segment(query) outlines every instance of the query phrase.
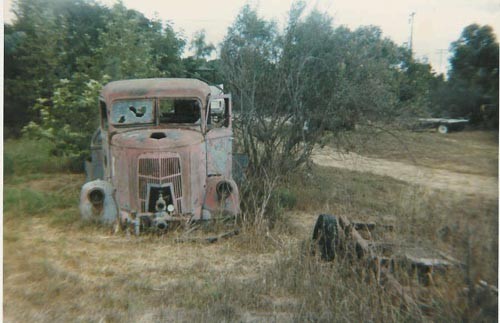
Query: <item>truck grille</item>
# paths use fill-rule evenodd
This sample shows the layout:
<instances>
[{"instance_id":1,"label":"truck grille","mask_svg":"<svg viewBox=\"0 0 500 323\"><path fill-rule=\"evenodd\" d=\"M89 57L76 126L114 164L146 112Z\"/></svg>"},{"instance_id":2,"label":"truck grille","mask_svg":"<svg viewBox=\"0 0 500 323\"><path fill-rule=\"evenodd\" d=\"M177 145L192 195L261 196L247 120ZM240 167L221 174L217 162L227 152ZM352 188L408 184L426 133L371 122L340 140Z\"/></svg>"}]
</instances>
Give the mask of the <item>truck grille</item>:
<instances>
[{"instance_id":1,"label":"truck grille","mask_svg":"<svg viewBox=\"0 0 500 323\"><path fill-rule=\"evenodd\" d=\"M175 213L180 214L182 213L182 207L181 203L182 197L182 182L180 156L175 153L148 153L139 156L137 165L138 169L138 190L139 200L142 212L148 212L147 207L148 191L150 187L167 186L171 185L173 192L173 197L174 207L176 208Z\"/></svg>"}]
</instances>

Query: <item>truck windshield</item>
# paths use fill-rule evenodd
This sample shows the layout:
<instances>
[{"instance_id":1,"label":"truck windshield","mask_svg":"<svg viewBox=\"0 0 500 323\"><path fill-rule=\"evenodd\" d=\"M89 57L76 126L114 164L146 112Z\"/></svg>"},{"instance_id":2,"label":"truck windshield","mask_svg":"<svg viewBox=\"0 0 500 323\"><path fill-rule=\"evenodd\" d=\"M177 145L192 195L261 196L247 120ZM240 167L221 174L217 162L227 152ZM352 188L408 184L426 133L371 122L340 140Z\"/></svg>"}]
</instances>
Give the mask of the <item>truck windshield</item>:
<instances>
[{"instance_id":1,"label":"truck windshield","mask_svg":"<svg viewBox=\"0 0 500 323\"><path fill-rule=\"evenodd\" d=\"M142 100L123 100L114 102L112 106L111 115L111 122L115 125L126 125L137 124L152 123L154 122L153 105L153 100L149 99L149 100L140 99Z\"/></svg>"},{"instance_id":2,"label":"truck windshield","mask_svg":"<svg viewBox=\"0 0 500 323\"><path fill-rule=\"evenodd\" d=\"M199 124L201 121L201 108L200 103L197 99L175 98L161 98L160 101L159 113L160 113L159 119L161 124L175 123L188 124Z\"/></svg>"}]
</instances>

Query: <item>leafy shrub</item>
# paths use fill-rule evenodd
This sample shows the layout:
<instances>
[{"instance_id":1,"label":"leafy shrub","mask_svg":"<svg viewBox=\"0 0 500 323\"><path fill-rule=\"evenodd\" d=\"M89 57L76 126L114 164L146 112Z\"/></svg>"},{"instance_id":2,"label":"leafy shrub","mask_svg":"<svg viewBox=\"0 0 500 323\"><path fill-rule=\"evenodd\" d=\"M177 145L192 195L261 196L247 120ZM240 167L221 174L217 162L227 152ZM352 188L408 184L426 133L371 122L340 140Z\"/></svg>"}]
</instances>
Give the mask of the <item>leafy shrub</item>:
<instances>
[{"instance_id":1,"label":"leafy shrub","mask_svg":"<svg viewBox=\"0 0 500 323\"><path fill-rule=\"evenodd\" d=\"M60 80L53 93L52 97L48 98L38 98L37 102L33 108L40 116L40 120L37 122L32 121L23 129L23 133L30 138L43 139L47 139L54 143L51 153L56 156L66 157L71 160L73 165L81 165L84 158L89 155L89 144L91 136L97 125L97 111L96 107L98 94L103 84L110 79L105 75L101 81L97 81L90 78L85 74L77 73L71 80L65 79Z\"/></svg>"},{"instance_id":2,"label":"leafy shrub","mask_svg":"<svg viewBox=\"0 0 500 323\"><path fill-rule=\"evenodd\" d=\"M288 209L293 209L295 206L297 202L297 198L294 192L293 192L286 188L282 188L280 189L279 189L275 192L278 202L283 208Z\"/></svg>"}]
</instances>

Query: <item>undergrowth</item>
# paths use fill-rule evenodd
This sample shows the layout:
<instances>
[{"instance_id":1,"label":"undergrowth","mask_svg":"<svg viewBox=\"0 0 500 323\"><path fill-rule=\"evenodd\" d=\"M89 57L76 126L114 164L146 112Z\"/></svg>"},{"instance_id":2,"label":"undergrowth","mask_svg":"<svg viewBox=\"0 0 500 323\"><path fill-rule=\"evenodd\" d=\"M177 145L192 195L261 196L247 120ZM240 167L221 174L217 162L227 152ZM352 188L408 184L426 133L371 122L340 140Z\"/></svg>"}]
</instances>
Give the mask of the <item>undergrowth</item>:
<instances>
[{"instance_id":1,"label":"undergrowth","mask_svg":"<svg viewBox=\"0 0 500 323\"><path fill-rule=\"evenodd\" d=\"M8 140L4 142L4 175L7 181L14 175L21 176L37 174L42 174L64 172L69 172L72 168L70 160L62 156L57 156L52 152L56 145L48 140L16 139L18 140Z\"/></svg>"}]
</instances>

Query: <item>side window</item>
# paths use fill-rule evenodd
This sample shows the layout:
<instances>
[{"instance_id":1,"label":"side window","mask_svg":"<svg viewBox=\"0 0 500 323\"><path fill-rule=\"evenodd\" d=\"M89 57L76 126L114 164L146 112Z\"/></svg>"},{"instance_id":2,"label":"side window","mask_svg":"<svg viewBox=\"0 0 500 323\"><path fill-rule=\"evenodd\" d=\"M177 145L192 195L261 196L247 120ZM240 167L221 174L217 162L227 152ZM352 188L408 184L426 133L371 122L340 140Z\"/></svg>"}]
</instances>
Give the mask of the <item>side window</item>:
<instances>
[{"instance_id":1,"label":"side window","mask_svg":"<svg viewBox=\"0 0 500 323\"><path fill-rule=\"evenodd\" d=\"M229 126L229 98L218 98L210 101L209 110L208 125L210 129L216 128L227 127Z\"/></svg>"},{"instance_id":2,"label":"side window","mask_svg":"<svg viewBox=\"0 0 500 323\"><path fill-rule=\"evenodd\" d=\"M99 106L101 118L101 126L104 131L107 131L108 129L108 123L107 108L106 103L103 101L99 101Z\"/></svg>"},{"instance_id":3,"label":"side window","mask_svg":"<svg viewBox=\"0 0 500 323\"><path fill-rule=\"evenodd\" d=\"M224 115L223 126L225 127L229 127L230 123L230 117L231 119L230 112L230 99L226 97L225 99L224 97Z\"/></svg>"}]
</instances>

